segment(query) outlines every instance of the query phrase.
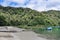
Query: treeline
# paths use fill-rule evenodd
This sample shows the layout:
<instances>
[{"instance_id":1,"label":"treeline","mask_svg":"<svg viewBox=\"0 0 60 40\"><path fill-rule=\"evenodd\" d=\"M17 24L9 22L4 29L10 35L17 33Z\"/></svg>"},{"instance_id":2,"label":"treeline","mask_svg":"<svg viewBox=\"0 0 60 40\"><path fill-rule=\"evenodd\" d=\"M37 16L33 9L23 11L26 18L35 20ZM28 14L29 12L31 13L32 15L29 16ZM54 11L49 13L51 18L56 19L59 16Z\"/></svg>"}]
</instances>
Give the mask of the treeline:
<instances>
[{"instance_id":1,"label":"treeline","mask_svg":"<svg viewBox=\"0 0 60 40\"><path fill-rule=\"evenodd\" d=\"M8 7L4 7L0 6L0 26L16 26L21 25L34 26L38 25L41 26L59 26L60 24L60 11L53 10L42 12L38 12L38 11L27 8L16 8Z\"/></svg>"}]
</instances>

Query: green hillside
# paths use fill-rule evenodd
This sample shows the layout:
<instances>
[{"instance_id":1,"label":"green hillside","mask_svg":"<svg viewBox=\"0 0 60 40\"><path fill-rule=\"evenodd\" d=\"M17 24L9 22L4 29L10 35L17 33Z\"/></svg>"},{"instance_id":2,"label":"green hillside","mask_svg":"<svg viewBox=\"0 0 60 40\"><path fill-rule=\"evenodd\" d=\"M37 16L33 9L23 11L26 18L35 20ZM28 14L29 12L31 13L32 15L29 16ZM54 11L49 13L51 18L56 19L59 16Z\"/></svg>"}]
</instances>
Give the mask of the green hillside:
<instances>
[{"instance_id":1,"label":"green hillside","mask_svg":"<svg viewBox=\"0 0 60 40\"><path fill-rule=\"evenodd\" d=\"M40 27L43 26L41 27L50 26L59 26L60 24L60 11L53 10L47 11L39 12L35 10L33 10L29 8L21 8L23 7L18 8L8 7L4 7L0 6L0 26L19 26L23 25L26 26L31 26L29 27L34 26Z\"/></svg>"},{"instance_id":2,"label":"green hillside","mask_svg":"<svg viewBox=\"0 0 60 40\"><path fill-rule=\"evenodd\" d=\"M44 35L48 35L47 38L48 36L52 36L50 38L56 38L59 39L60 36L60 31L59 30L60 30L60 28L57 28L58 26L60 26L60 11L56 11L56 10L43 11L43 12L39 12L35 10L33 10L29 8L22 8L21 6L20 8L13 8L13 7L2 7L2 6L0 6L0 26L16 26L20 28L25 28L25 29L28 29L33 31L37 33L44 34ZM52 32L51 31L49 32L46 30L47 27L53 27ZM54 27L53 26L54 26Z\"/></svg>"},{"instance_id":3,"label":"green hillside","mask_svg":"<svg viewBox=\"0 0 60 40\"><path fill-rule=\"evenodd\" d=\"M57 40L60 40L59 36L60 37L59 33L60 34L60 27L59 26L60 26L60 11L57 11L57 10L42 11L42 12L39 12L35 10L33 10L29 8L22 8L21 6L20 8L13 8L13 7L2 7L2 6L0 6L0 26L16 26L20 28L25 28L25 29L28 29L33 31L37 33L39 33L45 35L45 37L52 39L53 38ZM50 30L50 33L49 30L46 30L47 29L47 27L52 27L52 30ZM59 28L58 27L59 27ZM41 36L41 35L40 36Z\"/></svg>"}]
</instances>

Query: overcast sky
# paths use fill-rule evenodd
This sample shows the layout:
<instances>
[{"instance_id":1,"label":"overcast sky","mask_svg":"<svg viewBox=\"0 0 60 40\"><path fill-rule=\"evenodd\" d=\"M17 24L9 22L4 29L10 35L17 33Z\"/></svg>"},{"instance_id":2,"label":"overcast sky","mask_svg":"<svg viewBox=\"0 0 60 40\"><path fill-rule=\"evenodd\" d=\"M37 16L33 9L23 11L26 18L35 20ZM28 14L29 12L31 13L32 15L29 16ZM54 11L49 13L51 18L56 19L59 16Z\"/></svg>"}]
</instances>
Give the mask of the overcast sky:
<instances>
[{"instance_id":1,"label":"overcast sky","mask_svg":"<svg viewBox=\"0 0 60 40\"><path fill-rule=\"evenodd\" d=\"M54 10L60 10L60 0L0 0L0 5L5 6L18 7L26 7L40 11L44 11L53 9Z\"/></svg>"}]
</instances>

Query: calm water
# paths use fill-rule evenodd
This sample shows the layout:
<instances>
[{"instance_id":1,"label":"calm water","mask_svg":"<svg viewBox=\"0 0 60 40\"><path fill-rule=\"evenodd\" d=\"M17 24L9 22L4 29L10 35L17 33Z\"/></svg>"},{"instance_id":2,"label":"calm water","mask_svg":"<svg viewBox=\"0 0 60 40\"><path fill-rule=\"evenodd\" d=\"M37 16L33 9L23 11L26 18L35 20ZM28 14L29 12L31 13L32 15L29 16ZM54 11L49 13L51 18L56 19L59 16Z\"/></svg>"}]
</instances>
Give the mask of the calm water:
<instances>
[{"instance_id":1,"label":"calm water","mask_svg":"<svg viewBox=\"0 0 60 40\"><path fill-rule=\"evenodd\" d=\"M51 39L60 40L60 28L59 30L55 30L47 31L43 31L42 34L43 34L50 38Z\"/></svg>"},{"instance_id":2,"label":"calm water","mask_svg":"<svg viewBox=\"0 0 60 40\"><path fill-rule=\"evenodd\" d=\"M56 40L60 40L60 28L58 28L54 27L52 30L40 29L35 29L35 33L36 31L37 33L45 35L47 38Z\"/></svg>"}]
</instances>

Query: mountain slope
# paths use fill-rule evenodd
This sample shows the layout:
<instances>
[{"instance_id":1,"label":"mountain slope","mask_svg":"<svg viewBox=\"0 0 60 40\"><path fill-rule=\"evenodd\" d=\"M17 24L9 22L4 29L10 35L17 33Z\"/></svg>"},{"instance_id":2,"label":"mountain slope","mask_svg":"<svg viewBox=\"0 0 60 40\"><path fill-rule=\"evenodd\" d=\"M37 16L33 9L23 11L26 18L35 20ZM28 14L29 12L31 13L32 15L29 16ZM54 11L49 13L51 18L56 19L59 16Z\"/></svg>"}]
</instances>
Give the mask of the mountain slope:
<instances>
[{"instance_id":1,"label":"mountain slope","mask_svg":"<svg viewBox=\"0 0 60 40\"><path fill-rule=\"evenodd\" d=\"M41 26L59 26L60 24L60 11L53 10L41 12L38 12L38 11L27 8L21 8L23 7L18 8L8 7L4 7L0 6L0 26L16 26L21 25L34 26L38 25Z\"/></svg>"}]
</instances>

